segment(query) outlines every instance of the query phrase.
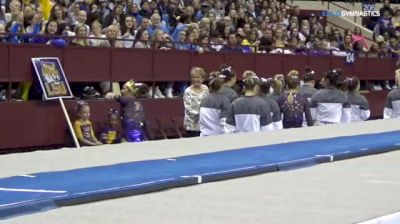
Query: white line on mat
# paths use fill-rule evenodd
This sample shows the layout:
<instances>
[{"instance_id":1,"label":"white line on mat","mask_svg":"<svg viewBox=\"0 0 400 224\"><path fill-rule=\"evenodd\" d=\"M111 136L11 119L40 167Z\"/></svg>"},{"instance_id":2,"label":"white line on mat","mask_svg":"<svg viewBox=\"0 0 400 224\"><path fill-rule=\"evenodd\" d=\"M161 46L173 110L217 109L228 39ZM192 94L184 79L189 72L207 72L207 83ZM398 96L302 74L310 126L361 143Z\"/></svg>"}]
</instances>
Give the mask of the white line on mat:
<instances>
[{"instance_id":1,"label":"white line on mat","mask_svg":"<svg viewBox=\"0 0 400 224\"><path fill-rule=\"evenodd\" d=\"M48 190L40 189L25 189L9 188L0 188L0 191L4 191L21 192L26 192L43 193L66 193L67 191Z\"/></svg>"}]
</instances>

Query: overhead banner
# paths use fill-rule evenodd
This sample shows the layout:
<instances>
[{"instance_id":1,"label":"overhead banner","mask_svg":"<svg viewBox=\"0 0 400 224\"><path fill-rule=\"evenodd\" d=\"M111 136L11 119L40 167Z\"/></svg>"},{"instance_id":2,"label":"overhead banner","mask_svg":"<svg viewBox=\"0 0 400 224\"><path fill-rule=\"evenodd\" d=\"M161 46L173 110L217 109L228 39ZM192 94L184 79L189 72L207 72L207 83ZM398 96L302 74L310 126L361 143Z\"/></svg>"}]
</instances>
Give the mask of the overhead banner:
<instances>
[{"instance_id":1,"label":"overhead banner","mask_svg":"<svg viewBox=\"0 0 400 224\"><path fill-rule=\"evenodd\" d=\"M47 58L31 58L37 76L44 94L46 100L51 100L61 98L72 98L73 96L71 91L67 80L65 74L58 58L45 57Z\"/></svg>"}]
</instances>

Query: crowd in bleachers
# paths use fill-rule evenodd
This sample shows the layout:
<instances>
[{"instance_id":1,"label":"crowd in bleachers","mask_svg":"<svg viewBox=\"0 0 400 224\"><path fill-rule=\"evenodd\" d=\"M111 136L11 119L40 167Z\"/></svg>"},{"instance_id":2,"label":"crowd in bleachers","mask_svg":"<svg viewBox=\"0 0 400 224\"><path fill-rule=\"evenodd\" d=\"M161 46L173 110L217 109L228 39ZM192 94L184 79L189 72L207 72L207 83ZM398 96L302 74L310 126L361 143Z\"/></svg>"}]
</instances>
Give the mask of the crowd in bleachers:
<instances>
[{"instance_id":1,"label":"crowd in bleachers","mask_svg":"<svg viewBox=\"0 0 400 224\"><path fill-rule=\"evenodd\" d=\"M301 15L299 6L291 6L276 0L131 0L74 0L58 0L45 4L46 0L37 1L27 0L10 0L0 7L0 33L0 42L17 43L51 44L57 46L71 45L84 47L93 46L107 47L169 49L187 50L200 53L211 51L252 53L250 52L268 53L327 55L345 56L347 52L369 52L368 57L397 57L399 46L398 17L399 9L392 10L387 2L381 10L381 16L373 27L376 31L375 42L369 46L366 39L357 26L354 30L347 29L343 34L338 27L324 24L320 16L315 14ZM155 98L171 97L182 94L183 86L177 93L173 93L174 83L162 83L160 87L151 90L147 96L155 94ZM116 84L102 83L97 89L103 97L115 87L118 93L119 89ZM376 90L381 89L381 85L388 90L392 87L386 82L375 85ZM79 86L79 97L84 87Z\"/></svg>"},{"instance_id":2,"label":"crowd in bleachers","mask_svg":"<svg viewBox=\"0 0 400 224\"><path fill-rule=\"evenodd\" d=\"M399 9L392 9L386 4L381 10L381 16L373 27L377 34L375 38L378 42L369 46L360 29L348 30L341 32L338 27L323 24L320 19L320 15L311 14L306 16L300 15L300 9L296 6L290 6L276 0L175 0L140 0L126 1L89 0L81 1L57 0L53 2L48 17L42 7L31 0L11 0L0 10L0 32L12 33L0 37L0 42L19 43L32 43L53 44L59 46L71 45L80 46L107 46L132 48L148 48L189 50L198 52L213 51L238 52L265 52L295 54L311 53L316 54L327 54L326 50L335 50L339 56L344 51L370 52L380 57L387 56L392 53L397 53L399 33L394 30L399 24L398 17ZM32 37L38 34L47 35L40 37ZM85 39L89 37L107 39Z\"/></svg>"}]
</instances>

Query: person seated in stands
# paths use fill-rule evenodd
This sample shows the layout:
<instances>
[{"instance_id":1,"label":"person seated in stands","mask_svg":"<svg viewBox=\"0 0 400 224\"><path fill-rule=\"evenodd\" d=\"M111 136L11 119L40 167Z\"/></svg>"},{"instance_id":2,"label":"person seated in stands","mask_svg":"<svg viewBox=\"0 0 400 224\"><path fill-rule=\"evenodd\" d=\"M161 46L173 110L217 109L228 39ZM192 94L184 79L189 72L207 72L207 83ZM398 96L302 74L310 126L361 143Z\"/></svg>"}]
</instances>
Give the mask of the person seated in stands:
<instances>
[{"instance_id":1,"label":"person seated in stands","mask_svg":"<svg viewBox=\"0 0 400 224\"><path fill-rule=\"evenodd\" d=\"M86 26L82 24L78 24L75 29L75 37L77 38L74 38L71 44L72 46L76 46L85 47L90 46L88 40L87 38L86 40L87 34L87 26Z\"/></svg>"},{"instance_id":2,"label":"person seated in stands","mask_svg":"<svg viewBox=\"0 0 400 224\"><path fill-rule=\"evenodd\" d=\"M57 21L51 20L46 24L45 29L43 34L47 36L39 37L34 37L31 39L31 43L40 44L49 44L60 47L64 47L66 45L66 41L63 39L62 39L59 37L60 33ZM53 36L55 37L50 37Z\"/></svg>"},{"instance_id":3,"label":"person seated in stands","mask_svg":"<svg viewBox=\"0 0 400 224\"><path fill-rule=\"evenodd\" d=\"M125 21L123 26L121 26L121 31L122 37L120 38L124 39L124 41L123 43L125 48L131 48L133 47L134 41L137 31L137 22L135 18L135 17L129 15L125 17Z\"/></svg>"},{"instance_id":4,"label":"person seated in stands","mask_svg":"<svg viewBox=\"0 0 400 224\"><path fill-rule=\"evenodd\" d=\"M395 70L395 80L397 88L394 89L389 92L386 98L384 107L383 116L384 119L395 118L400 117L400 69Z\"/></svg>"},{"instance_id":5,"label":"person seated in stands","mask_svg":"<svg viewBox=\"0 0 400 224\"><path fill-rule=\"evenodd\" d=\"M276 48L285 48L285 47L287 44L287 42L283 35L283 30L279 29L275 31L274 39L275 47Z\"/></svg>"},{"instance_id":6,"label":"person seated in stands","mask_svg":"<svg viewBox=\"0 0 400 224\"><path fill-rule=\"evenodd\" d=\"M191 81L191 85L185 89L183 97L184 107L184 127L186 131L186 137L195 137L200 135L199 117L201 101L206 97L209 91L207 86L203 84L205 73L204 69L197 67L193 67L190 73Z\"/></svg>"},{"instance_id":7,"label":"person seated in stands","mask_svg":"<svg viewBox=\"0 0 400 224\"><path fill-rule=\"evenodd\" d=\"M105 127L104 126L100 135L101 137L101 141L105 144L111 144L120 143L121 141L121 135L120 131L118 127L120 120L119 114L117 110L111 109L110 110L107 116L107 121Z\"/></svg>"},{"instance_id":8,"label":"person seated in stands","mask_svg":"<svg viewBox=\"0 0 400 224\"><path fill-rule=\"evenodd\" d=\"M258 84L260 80L257 76L253 75L249 75L243 79L245 93L243 96L235 100L232 104L232 109L227 119L228 129L237 133L244 132L261 132L270 131L274 130L271 114L269 107L265 100L258 96L259 90L259 86Z\"/></svg>"},{"instance_id":9,"label":"person seated in stands","mask_svg":"<svg viewBox=\"0 0 400 224\"><path fill-rule=\"evenodd\" d=\"M102 28L100 22L97 20L96 20L92 22L91 27L91 33L90 37L97 38L103 38L107 37L102 33ZM99 46L102 41L103 43L103 40L101 39L89 39L89 45L95 47Z\"/></svg>"},{"instance_id":10,"label":"person seated in stands","mask_svg":"<svg viewBox=\"0 0 400 224\"><path fill-rule=\"evenodd\" d=\"M199 39L198 33L198 29L194 27L191 27L185 31L186 36L184 42L184 44L179 43L179 50L188 50L193 52L202 53L204 52L204 49L197 44L197 39ZM182 34L182 31L181 32Z\"/></svg>"},{"instance_id":11,"label":"person seated in stands","mask_svg":"<svg viewBox=\"0 0 400 224\"><path fill-rule=\"evenodd\" d=\"M7 41L6 35L2 34L0 34L0 43L6 43ZM5 31L5 27L4 25L0 23L0 33L4 33Z\"/></svg>"},{"instance_id":12,"label":"person seated in stands","mask_svg":"<svg viewBox=\"0 0 400 224\"><path fill-rule=\"evenodd\" d=\"M227 52L229 53L234 52L241 53L243 51L241 46L238 45L237 37L235 32L230 32L228 36L227 44L220 50L223 52Z\"/></svg>"},{"instance_id":13,"label":"person seated in stands","mask_svg":"<svg viewBox=\"0 0 400 224\"><path fill-rule=\"evenodd\" d=\"M303 126L303 113L305 116L308 127L313 125L310 109L309 103L306 97L298 93L298 91L300 84L300 79L294 75L290 75L287 79L287 83L288 91L283 94L283 96L278 99L278 103L280 108L280 110L283 116L282 120L283 128L299 128Z\"/></svg>"},{"instance_id":14,"label":"person seated in stands","mask_svg":"<svg viewBox=\"0 0 400 224\"><path fill-rule=\"evenodd\" d=\"M364 48L362 42L360 41L356 41L355 43L354 41L353 47L353 51L358 53L367 52L367 49Z\"/></svg>"},{"instance_id":15,"label":"person seated in stands","mask_svg":"<svg viewBox=\"0 0 400 224\"><path fill-rule=\"evenodd\" d=\"M153 36L156 31L156 30L160 30L166 33L170 32L169 31L165 25L161 20L161 18L159 14L155 13L151 16L151 25L149 25L148 30L147 28L150 37L154 37Z\"/></svg>"},{"instance_id":16,"label":"person seated in stands","mask_svg":"<svg viewBox=\"0 0 400 224\"><path fill-rule=\"evenodd\" d=\"M90 120L90 108L88 104L86 102L82 101L78 101L77 103L76 110L75 110L79 119L74 122L74 130L77 138L80 143L81 144L87 146L95 146L103 144L99 141L98 141L95 135L93 130L92 123Z\"/></svg>"},{"instance_id":17,"label":"person seated in stands","mask_svg":"<svg viewBox=\"0 0 400 224\"><path fill-rule=\"evenodd\" d=\"M99 45L101 47L110 47L121 48L123 47L123 43L121 41L117 40L120 36L120 30L118 26L116 25L110 25L106 30L106 36L107 40L103 40Z\"/></svg>"},{"instance_id":18,"label":"person seated in stands","mask_svg":"<svg viewBox=\"0 0 400 224\"><path fill-rule=\"evenodd\" d=\"M151 48L150 43L150 39L147 29L139 29L136 35L135 40L133 47L136 48Z\"/></svg>"},{"instance_id":19,"label":"person seated in stands","mask_svg":"<svg viewBox=\"0 0 400 224\"><path fill-rule=\"evenodd\" d=\"M351 123L351 107L350 102L346 94L338 89L340 82L340 78L342 73L339 69L334 69L334 70L327 72L324 77L324 85L325 89L320 90L312 96L311 100L310 105L312 116L315 121L314 125L323 125L339 123Z\"/></svg>"},{"instance_id":20,"label":"person seated in stands","mask_svg":"<svg viewBox=\"0 0 400 224\"><path fill-rule=\"evenodd\" d=\"M367 49L368 49L367 42L366 38L364 37L362 33L361 28L357 27L354 28L354 33L352 34L352 38L353 44L360 41L362 45L362 48Z\"/></svg>"},{"instance_id":21,"label":"person seated in stands","mask_svg":"<svg viewBox=\"0 0 400 224\"><path fill-rule=\"evenodd\" d=\"M206 97L202 99L200 106L199 120L200 132L200 136L207 136L223 134L230 131L227 130L226 121L227 116L231 108L231 103L229 99L222 93L222 89L225 76L218 72L214 72L210 74L209 81L209 85L210 93Z\"/></svg>"},{"instance_id":22,"label":"person seated in stands","mask_svg":"<svg viewBox=\"0 0 400 224\"><path fill-rule=\"evenodd\" d=\"M128 142L139 142L147 140L147 137L145 129L145 112L143 107L141 103L136 100L136 84L132 79L123 85L121 92L122 95L113 94L109 94L108 97L116 99L121 105L122 109L122 121L123 135L124 139Z\"/></svg>"},{"instance_id":23,"label":"person seated in stands","mask_svg":"<svg viewBox=\"0 0 400 224\"><path fill-rule=\"evenodd\" d=\"M354 77L349 77L344 80L343 84L343 88L347 93L351 106L351 122L365 121L369 118L370 114L369 104L366 98L359 93L360 83L359 79L357 77L353 76Z\"/></svg>"},{"instance_id":24,"label":"person seated in stands","mask_svg":"<svg viewBox=\"0 0 400 224\"><path fill-rule=\"evenodd\" d=\"M214 51L214 49L210 48L210 43L209 36L207 35L201 34L199 37L199 43L198 43L200 47L205 51L203 52L207 52Z\"/></svg>"},{"instance_id":25,"label":"person seated in stands","mask_svg":"<svg viewBox=\"0 0 400 224\"><path fill-rule=\"evenodd\" d=\"M278 130L283 128L280 109L278 103L270 96L271 84L273 80L270 77L269 79L261 78L261 82L259 83L260 87L260 91L259 96L266 101L269 106L270 112L271 110L271 115L274 128L274 130Z\"/></svg>"}]
</instances>

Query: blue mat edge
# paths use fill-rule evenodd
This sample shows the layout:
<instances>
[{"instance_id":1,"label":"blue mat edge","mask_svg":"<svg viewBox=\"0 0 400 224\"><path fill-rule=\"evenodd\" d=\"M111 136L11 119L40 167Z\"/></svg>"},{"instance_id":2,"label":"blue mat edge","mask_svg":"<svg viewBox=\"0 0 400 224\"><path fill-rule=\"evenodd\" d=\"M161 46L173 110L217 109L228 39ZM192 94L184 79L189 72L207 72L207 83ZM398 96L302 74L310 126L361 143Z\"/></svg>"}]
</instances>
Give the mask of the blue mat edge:
<instances>
[{"instance_id":1,"label":"blue mat edge","mask_svg":"<svg viewBox=\"0 0 400 224\"><path fill-rule=\"evenodd\" d=\"M202 176L182 177L160 183L149 184L141 187L124 187L90 195L77 195L74 197L69 196L68 198L56 197L49 200L44 200L21 203L3 208L0 208L0 220L6 219L29 214L46 211L60 207L69 206L122 197L137 195L174 188L230 179L262 174L270 172L282 171L303 168L311 165L315 165L327 162L331 162L388 152L398 150L400 145L388 145L385 146L370 148L366 150L359 150L355 152L341 153L312 157L304 159L285 162L275 164L261 165L228 172L224 172L207 174L200 174ZM325 139L352 137L353 136L339 136ZM365 134L370 135L388 133L393 132L379 132L381 133ZM248 149L255 148L250 146ZM204 155L209 153L200 153ZM300 143L305 141L297 141ZM233 149L228 151L238 150Z\"/></svg>"}]
</instances>

